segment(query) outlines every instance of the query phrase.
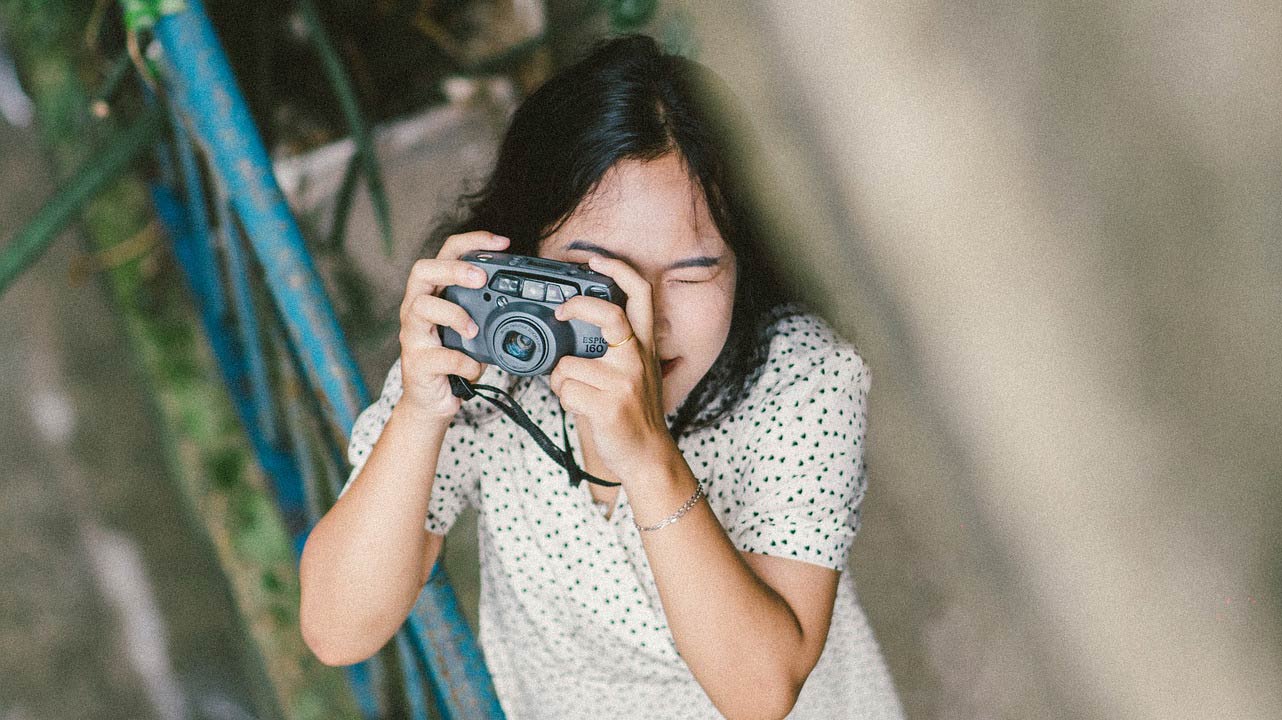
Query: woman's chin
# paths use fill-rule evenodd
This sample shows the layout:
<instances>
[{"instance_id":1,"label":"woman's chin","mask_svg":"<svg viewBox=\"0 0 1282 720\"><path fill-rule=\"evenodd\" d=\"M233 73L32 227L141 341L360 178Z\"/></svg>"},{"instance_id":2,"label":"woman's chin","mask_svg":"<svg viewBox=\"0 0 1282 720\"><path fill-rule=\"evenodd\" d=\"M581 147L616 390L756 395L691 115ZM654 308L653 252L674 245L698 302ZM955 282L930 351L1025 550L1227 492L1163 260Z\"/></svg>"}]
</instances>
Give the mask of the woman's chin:
<instances>
[{"instance_id":1,"label":"woman's chin","mask_svg":"<svg viewBox=\"0 0 1282 720\"><path fill-rule=\"evenodd\" d=\"M665 386L663 394L663 403L665 415L672 415L678 408L685 397L676 397L674 393Z\"/></svg>"},{"instance_id":2,"label":"woman's chin","mask_svg":"<svg viewBox=\"0 0 1282 720\"><path fill-rule=\"evenodd\" d=\"M669 415L674 414L684 401L689 392L690 388L679 388L674 386L664 385L663 398L664 414Z\"/></svg>"}]
</instances>

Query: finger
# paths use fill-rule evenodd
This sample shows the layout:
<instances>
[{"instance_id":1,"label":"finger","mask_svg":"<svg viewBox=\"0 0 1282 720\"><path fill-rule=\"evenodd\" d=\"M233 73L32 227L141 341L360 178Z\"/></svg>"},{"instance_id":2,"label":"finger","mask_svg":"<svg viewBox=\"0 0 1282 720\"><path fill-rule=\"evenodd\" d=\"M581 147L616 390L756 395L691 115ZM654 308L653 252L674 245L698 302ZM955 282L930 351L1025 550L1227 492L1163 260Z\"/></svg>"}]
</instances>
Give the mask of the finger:
<instances>
[{"instance_id":1,"label":"finger","mask_svg":"<svg viewBox=\"0 0 1282 720\"><path fill-rule=\"evenodd\" d=\"M411 305L418 296L436 293L442 286L451 285L474 288L484 287L488 277L484 271L468 262L460 260L420 259L412 266L401 308L401 316L403 322Z\"/></svg>"},{"instance_id":2,"label":"finger","mask_svg":"<svg viewBox=\"0 0 1282 720\"><path fill-rule=\"evenodd\" d=\"M430 332L433 326L441 326L450 327L464 337L470 339L475 337L479 329L465 309L453 302L433 295L423 294L414 299L410 308L410 313L404 323L416 326L421 331Z\"/></svg>"},{"instance_id":3,"label":"finger","mask_svg":"<svg viewBox=\"0 0 1282 720\"><path fill-rule=\"evenodd\" d=\"M627 296L626 313L633 329L646 346L650 346L653 333L653 317L652 290L650 284L625 261L599 256L592 256L588 263L592 270L611 277ZM625 339L626 334L614 341Z\"/></svg>"},{"instance_id":4,"label":"finger","mask_svg":"<svg viewBox=\"0 0 1282 720\"><path fill-rule=\"evenodd\" d=\"M484 366L480 363L463 352L454 349L443 347L431 347L423 350L422 361L423 372L434 375L458 375L469 380L477 380L483 374Z\"/></svg>"},{"instance_id":5,"label":"finger","mask_svg":"<svg viewBox=\"0 0 1282 720\"><path fill-rule=\"evenodd\" d=\"M561 383L558 397L563 408L570 413L583 416L590 416L594 408L600 403L597 399L600 395L600 391L582 382L572 379L568 379Z\"/></svg>"},{"instance_id":6,"label":"finger","mask_svg":"<svg viewBox=\"0 0 1282 720\"><path fill-rule=\"evenodd\" d=\"M573 297L558 305L554 313L558 320L578 319L599 327L607 343L617 344L627 339L634 330L624 309L615 304L603 299L581 295Z\"/></svg>"},{"instance_id":7,"label":"finger","mask_svg":"<svg viewBox=\"0 0 1282 720\"><path fill-rule=\"evenodd\" d=\"M436 256L440 259L457 259L469 252L484 250L500 251L506 249L510 243L510 238L483 230L478 230L449 236Z\"/></svg>"},{"instance_id":8,"label":"finger","mask_svg":"<svg viewBox=\"0 0 1282 720\"><path fill-rule=\"evenodd\" d=\"M617 386L616 375L609 365L593 359L570 356L564 356L557 363L549 377L549 385L556 392L562 383L568 380L574 380L588 385L599 390Z\"/></svg>"}]
</instances>

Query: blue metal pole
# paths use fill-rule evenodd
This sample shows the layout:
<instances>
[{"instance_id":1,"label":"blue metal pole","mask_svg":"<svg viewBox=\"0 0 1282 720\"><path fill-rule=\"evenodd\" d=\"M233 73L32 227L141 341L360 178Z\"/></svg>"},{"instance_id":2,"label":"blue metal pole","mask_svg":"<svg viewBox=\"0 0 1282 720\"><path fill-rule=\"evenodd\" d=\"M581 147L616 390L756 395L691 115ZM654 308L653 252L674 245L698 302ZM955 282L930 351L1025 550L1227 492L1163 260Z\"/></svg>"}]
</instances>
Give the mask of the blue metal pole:
<instances>
[{"instance_id":1,"label":"blue metal pole","mask_svg":"<svg viewBox=\"0 0 1282 720\"><path fill-rule=\"evenodd\" d=\"M206 238L192 237L190 213L169 189L159 185L151 185L151 198L159 218L173 240L176 256L196 297L201 300L198 308L202 323L233 405L264 470L272 481L283 518L291 535L298 537L305 533L307 519L301 479L293 458L269 441L258 428L253 400L246 388L249 384L244 358L222 318L218 317L199 289L202 278L196 270L205 259L196 250L209 242Z\"/></svg>"},{"instance_id":2,"label":"blue metal pole","mask_svg":"<svg viewBox=\"0 0 1282 720\"><path fill-rule=\"evenodd\" d=\"M231 212L225 191L219 190L215 199L220 232L224 247L227 266L227 277L244 360L249 377L256 423L269 445L278 445L280 437L272 409L271 391L250 284L251 269L241 248L241 237Z\"/></svg>"},{"instance_id":3,"label":"blue metal pole","mask_svg":"<svg viewBox=\"0 0 1282 720\"><path fill-rule=\"evenodd\" d=\"M418 648L425 658L430 670L428 674L440 714L447 718L486 718L497 719L505 717L484 662L481 650L463 616L442 564L438 561L407 620L407 634L411 642L423 645ZM474 692L459 692L459 688L474 688Z\"/></svg>"},{"instance_id":4,"label":"blue metal pole","mask_svg":"<svg viewBox=\"0 0 1282 720\"><path fill-rule=\"evenodd\" d=\"M333 437L344 439L369 397L286 201L273 176L270 161L200 0L186 0L186 10L162 16L152 31L165 53L170 96L180 115L188 118L220 181L228 188L234 207L266 275L267 283L311 386L318 390ZM438 567L434 581L428 583L415 606L414 620L405 627L414 650L421 654L443 715L448 719L504 717L476 641L458 609L452 590ZM293 501L303 505L297 467L290 462L282 474L290 475L290 489L300 489ZM260 433L250 430L262 460L279 454L261 442ZM241 398L240 411L248 429L253 427L248 398ZM407 681L414 682L418 673L407 667Z\"/></svg>"},{"instance_id":5,"label":"blue metal pole","mask_svg":"<svg viewBox=\"0 0 1282 720\"><path fill-rule=\"evenodd\" d=\"M227 307L218 275L218 264L206 215L202 212L188 213L189 231L180 241L194 243L190 248L194 261L189 268L196 293L212 315L221 321L226 315ZM182 119L171 107L170 113L183 187L189 208L203 208L207 204L199 164Z\"/></svg>"},{"instance_id":6,"label":"blue metal pole","mask_svg":"<svg viewBox=\"0 0 1282 720\"><path fill-rule=\"evenodd\" d=\"M202 302L198 305L201 321L233 404L262 467L273 483L278 503L293 541L294 554L300 555L309 530L310 520L302 493L303 485L296 460L267 439L258 427L255 406L246 389L248 383L244 359L224 324L212 314L211 306ZM195 270L201 260L194 250L206 241L192 237L188 210L165 185L153 184L151 188L152 200L158 216L172 239L177 259L196 298L201 299L199 274ZM349 682L364 718L377 718L379 714L376 689L371 681L371 667L379 662L375 659L347 667Z\"/></svg>"},{"instance_id":7,"label":"blue metal pole","mask_svg":"<svg viewBox=\"0 0 1282 720\"><path fill-rule=\"evenodd\" d=\"M184 117L188 118L201 145L207 150L212 166L230 191L232 201L265 272L267 283L283 316L312 386L322 391L327 418L335 437L345 437L368 396L360 376L306 249L302 236L272 173L272 166L200 0L186 0L186 10L162 16L153 29L172 72L165 73L171 96Z\"/></svg>"},{"instance_id":8,"label":"blue metal pole","mask_svg":"<svg viewBox=\"0 0 1282 720\"><path fill-rule=\"evenodd\" d=\"M428 720L429 715L428 711L426 687L423 682L428 674L428 669L421 666L419 662L422 657L416 651L413 640L407 637L407 633L399 632L393 637L403 669L406 680L404 684L410 720Z\"/></svg>"}]
</instances>

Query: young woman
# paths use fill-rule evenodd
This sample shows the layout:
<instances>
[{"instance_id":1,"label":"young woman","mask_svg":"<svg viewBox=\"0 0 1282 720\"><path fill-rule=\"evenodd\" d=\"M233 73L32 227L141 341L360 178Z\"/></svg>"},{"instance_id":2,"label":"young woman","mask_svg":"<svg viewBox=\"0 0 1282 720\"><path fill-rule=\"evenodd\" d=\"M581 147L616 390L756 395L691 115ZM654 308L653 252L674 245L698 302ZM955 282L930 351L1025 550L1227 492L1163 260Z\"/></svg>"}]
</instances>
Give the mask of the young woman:
<instances>
[{"instance_id":1,"label":"young woman","mask_svg":"<svg viewBox=\"0 0 1282 720\"><path fill-rule=\"evenodd\" d=\"M865 489L864 443L869 372L856 350L819 318L786 299L770 268L739 171L729 129L704 98L714 78L692 61L663 54L651 39L635 36L609 41L535 91L516 112L488 184L472 197L435 258L414 264L401 308L401 356L388 373L380 398L357 419L350 441L351 476L338 502L312 531L302 556L302 629L309 646L328 664L350 664L372 655L402 624L439 555L445 535L464 506L478 507L481 568L480 643L508 718L899 718L903 711L845 569ZM486 277L459 257L474 250L501 251L581 263L612 277L628 297L625 310L597 297L577 296L561 304L557 317L599 325L609 346L601 358L564 357L549 376L517 378L441 345L438 326L472 337L479 331L464 309L439 297L444 286L481 287ZM513 422L475 399L465 404L451 393L447 374L508 386L528 415L554 438L565 413L572 451L584 470L621 487L576 484Z\"/></svg>"}]
</instances>

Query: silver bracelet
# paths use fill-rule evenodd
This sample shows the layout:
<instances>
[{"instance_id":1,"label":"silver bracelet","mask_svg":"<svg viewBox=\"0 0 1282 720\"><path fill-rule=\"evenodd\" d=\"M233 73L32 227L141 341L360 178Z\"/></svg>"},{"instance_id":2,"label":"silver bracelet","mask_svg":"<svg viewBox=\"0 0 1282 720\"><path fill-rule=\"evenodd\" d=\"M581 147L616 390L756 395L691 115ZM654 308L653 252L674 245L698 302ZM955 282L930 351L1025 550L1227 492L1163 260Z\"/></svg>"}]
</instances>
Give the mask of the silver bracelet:
<instances>
[{"instance_id":1,"label":"silver bracelet","mask_svg":"<svg viewBox=\"0 0 1282 720\"><path fill-rule=\"evenodd\" d=\"M697 484L696 492L673 514L654 525L644 527L640 525L634 520L634 524L640 531L649 532L657 530L677 521L693 507L704 494L703 488L701 484Z\"/></svg>"}]
</instances>

